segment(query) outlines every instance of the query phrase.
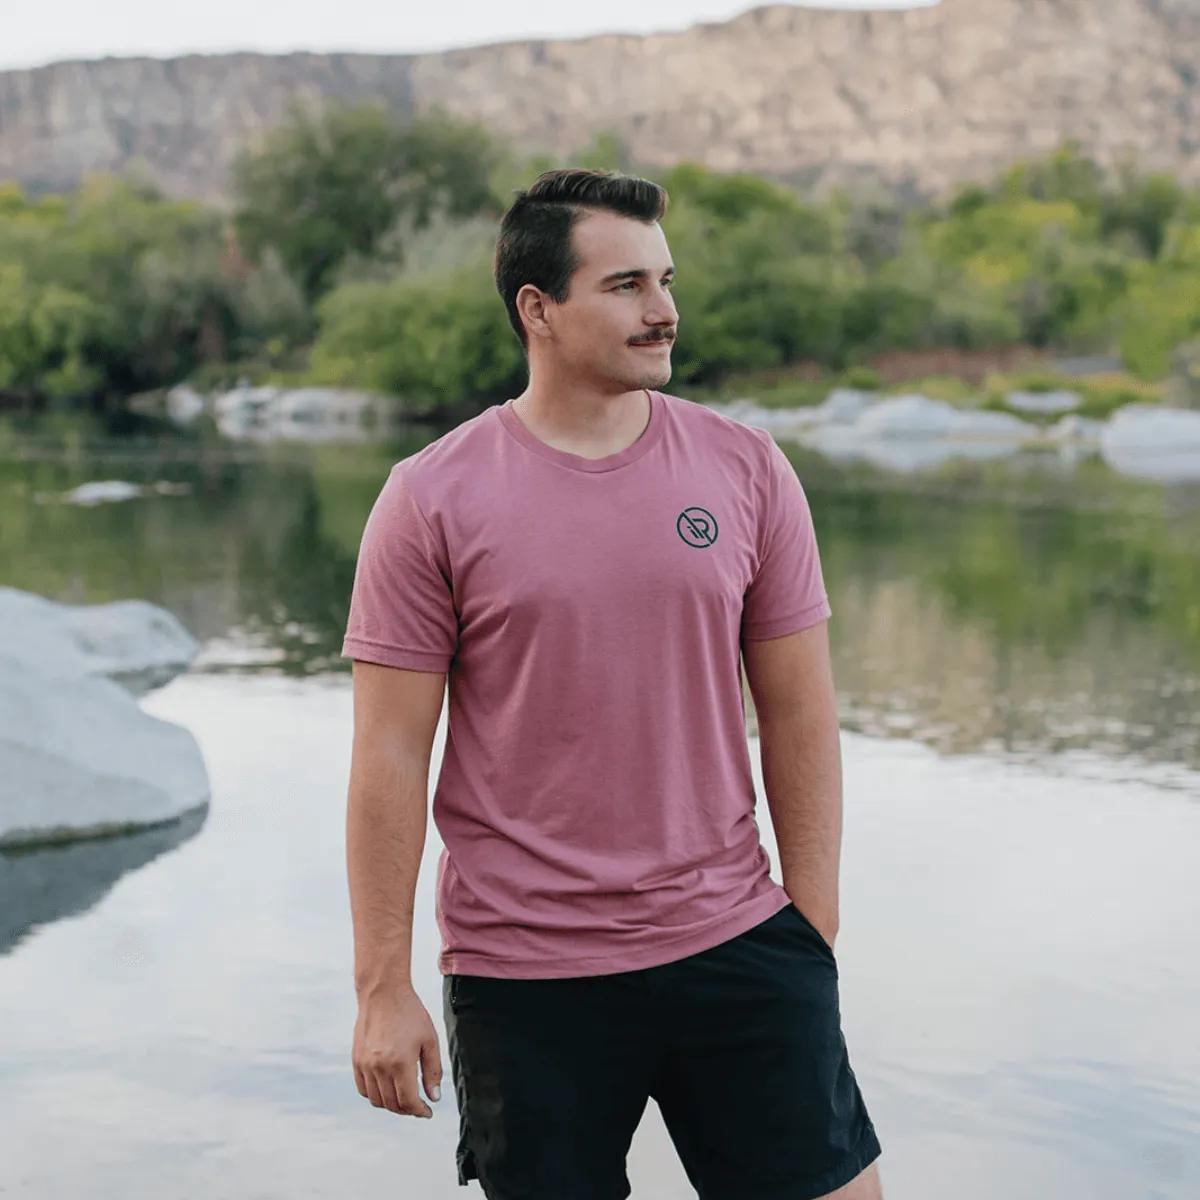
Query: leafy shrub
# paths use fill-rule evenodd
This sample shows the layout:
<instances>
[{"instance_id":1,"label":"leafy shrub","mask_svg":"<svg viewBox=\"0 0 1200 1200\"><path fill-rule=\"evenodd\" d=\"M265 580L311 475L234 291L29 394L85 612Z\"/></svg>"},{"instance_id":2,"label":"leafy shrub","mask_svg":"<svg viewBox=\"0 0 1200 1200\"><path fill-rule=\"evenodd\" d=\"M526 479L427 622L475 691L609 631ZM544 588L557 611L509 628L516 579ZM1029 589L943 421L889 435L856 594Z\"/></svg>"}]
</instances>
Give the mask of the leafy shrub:
<instances>
[{"instance_id":1,"label":"leafy shrub","mask_svg":"<svg viewBox=\"0 0 1200 1200\"><path fill-rule=\"evenodd\" d=\"M845 371L840 380L840 385L847 388L866 391L877 391L883 387L883 381L877 371L867 366L854 366Z\"/></svg>"}]
</instances>

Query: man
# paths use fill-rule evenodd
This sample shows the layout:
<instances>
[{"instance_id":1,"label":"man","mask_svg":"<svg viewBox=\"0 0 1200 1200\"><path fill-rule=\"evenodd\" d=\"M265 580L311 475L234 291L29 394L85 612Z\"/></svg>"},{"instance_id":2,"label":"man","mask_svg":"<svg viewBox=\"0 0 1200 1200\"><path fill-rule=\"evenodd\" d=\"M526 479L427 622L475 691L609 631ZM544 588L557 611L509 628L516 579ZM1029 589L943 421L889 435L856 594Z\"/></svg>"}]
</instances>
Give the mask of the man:
<instances>
[{"instance_id":1,"label":"man","mask_svg":"<svg viewBox=\"0 0 1200 1200\"><path fill-rule=\"evenodd\" d=\"M675 272L660 224L667 196L649 181L575 170L545 173L504 215L496 251L496 281L529 359L529 387L396 465L372 512L361 547L345 653L354 659L355 730L348 813L348 850L359 1010L352 1055L359 1092L379 1108L429 1118L417 1079L436 1103L443 1071L436 1032L410 978L413 899L425 835L428 767L445 684L449 684L448 737L433 808L445 846L437 881L444 1011L460 1118L459 1183L478 1178L489 1200L619 1200L630 1195L625 1156L649 1097L655 1097L688 1176L703 1200L879 1200L878 1143L851 1070L840 1026L835 955L841 827L841 753L825 626L829 613L809 511L796 475L769 436L657 391L668 382L677 315L670 291ZM742 660L758 714L765 788L779 846L783 888L772 881L757 831L740 674Z\"/></svg>"}]
</instances>

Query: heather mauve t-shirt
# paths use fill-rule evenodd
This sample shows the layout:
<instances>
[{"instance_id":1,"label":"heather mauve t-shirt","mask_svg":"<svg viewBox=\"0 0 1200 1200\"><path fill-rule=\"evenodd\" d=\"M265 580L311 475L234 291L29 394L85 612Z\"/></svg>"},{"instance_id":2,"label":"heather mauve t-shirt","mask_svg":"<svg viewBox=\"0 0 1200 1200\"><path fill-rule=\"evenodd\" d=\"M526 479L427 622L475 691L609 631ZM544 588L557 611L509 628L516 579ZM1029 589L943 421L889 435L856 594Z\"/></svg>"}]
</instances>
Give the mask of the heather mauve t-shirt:
<instances>
[{"instance_id":1,"label":"heather mauve t-shirt","mask_svg":"<svg viewBox=\"0 0 1200 1200\"><path fill-rule=\"evenodd\" d=\"M442 972L513 978L589 976L645 968L686 957L741 934L786 906L789 897L771 878L756 819L739 665L742 641L780 637L810 627L830 615L809 509L795 472L769 435L682 399L651 392L650 421L638 442L619 453L595 461L549 447L528 431L509 403L484 412L395 466L369 517L360 551L344 654L390 667L448 673L448 735L432 811L445 846L436 879Z\"/></svg>"}]
</instances>

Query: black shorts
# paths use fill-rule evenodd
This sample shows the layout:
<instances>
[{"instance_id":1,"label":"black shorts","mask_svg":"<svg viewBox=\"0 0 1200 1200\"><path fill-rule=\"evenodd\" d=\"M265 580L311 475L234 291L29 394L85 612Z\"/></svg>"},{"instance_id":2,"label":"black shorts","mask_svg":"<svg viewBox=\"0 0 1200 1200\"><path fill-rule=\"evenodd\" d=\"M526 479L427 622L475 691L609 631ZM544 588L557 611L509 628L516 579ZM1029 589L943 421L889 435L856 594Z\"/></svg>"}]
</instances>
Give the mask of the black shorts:
<instances>
[{"instance_id":1,"label":"black shorts","mask_svg":"<svg viewBox=\"0 0 1200 1200\"><path fill-rule=\"evenodd\" d=\"M654 968L585 978L514 980L450 974L443 982L450 1065L460 1114L459 1184L478 1178L489 1200L624 1200L631 1192L626 1172L626 1155L649 1098L654 1097L688 1176L702 1200L813 1200L846 1185L880 1155L880 1147L848 1059L840 1021L837 968L832 950L798 909L790 904L761 925L712 949Z\"/></svg>"}]
</instances>

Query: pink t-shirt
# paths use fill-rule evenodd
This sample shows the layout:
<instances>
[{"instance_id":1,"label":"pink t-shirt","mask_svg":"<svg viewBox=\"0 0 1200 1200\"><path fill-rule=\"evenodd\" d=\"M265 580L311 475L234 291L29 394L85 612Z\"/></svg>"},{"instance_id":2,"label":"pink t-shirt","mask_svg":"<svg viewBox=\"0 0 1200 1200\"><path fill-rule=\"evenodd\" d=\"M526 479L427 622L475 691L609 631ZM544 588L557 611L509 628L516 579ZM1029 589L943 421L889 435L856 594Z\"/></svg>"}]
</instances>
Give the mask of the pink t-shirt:
<instances>
[{"instance_id":1,"label":"pink t-shirt","mask_svg":"<svg viewBox=\"0 0 1200 1200\"><path fill-rule=\"evenodd\" d=\"M368 519L357 568L344 655L392 667L448 673L448 736L432 809L444 846L436 884L442 972L514 978L587 976L645 968L686 957L743 933L787 905L759 839L739 666L742 639L771 639L810 627L830 615L809 509L794 471L771 437L685 400L652 392L650 423L639 440L623 452L594 461L549 447L527 429L508 402L471 420L395 466Z\"/></svg>"}]
</instances>

